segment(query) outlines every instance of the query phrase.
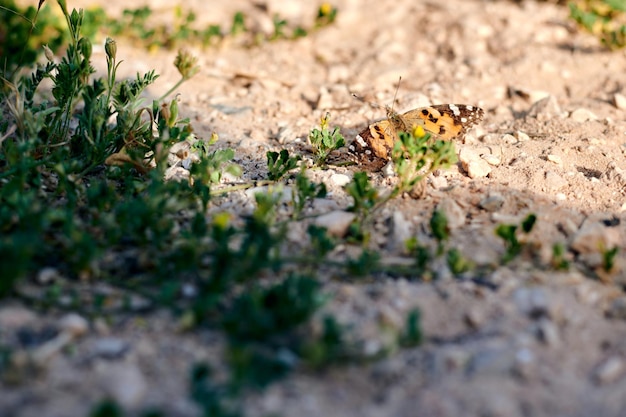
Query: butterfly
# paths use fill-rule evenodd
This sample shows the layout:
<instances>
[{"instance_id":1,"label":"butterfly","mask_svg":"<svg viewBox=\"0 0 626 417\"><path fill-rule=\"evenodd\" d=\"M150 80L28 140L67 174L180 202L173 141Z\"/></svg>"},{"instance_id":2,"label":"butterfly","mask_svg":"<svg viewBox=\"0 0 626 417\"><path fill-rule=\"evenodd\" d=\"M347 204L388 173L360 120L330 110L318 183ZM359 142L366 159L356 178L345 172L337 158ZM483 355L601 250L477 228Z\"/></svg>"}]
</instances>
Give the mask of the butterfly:
<instances>
[{"instance_id":1,"label":"butterfly","mask_svg":"<svg viewBox=\"0 0 626 417\"><path fill-rule=\"evenodd\" d=\"M398 131L409 132L417 126L421 126L425 131L430 133L438 139L449 140L461 137L473 126L482 120L484 113L483 109L470 105L448 104L440 104L414 109L401 114L397 113L391 108L387 106L387 119L372 124L358 134L349 149L357 163L371 170L379 170L388 163L395 143L398 139Z\"/></svg>"}]
</instances>

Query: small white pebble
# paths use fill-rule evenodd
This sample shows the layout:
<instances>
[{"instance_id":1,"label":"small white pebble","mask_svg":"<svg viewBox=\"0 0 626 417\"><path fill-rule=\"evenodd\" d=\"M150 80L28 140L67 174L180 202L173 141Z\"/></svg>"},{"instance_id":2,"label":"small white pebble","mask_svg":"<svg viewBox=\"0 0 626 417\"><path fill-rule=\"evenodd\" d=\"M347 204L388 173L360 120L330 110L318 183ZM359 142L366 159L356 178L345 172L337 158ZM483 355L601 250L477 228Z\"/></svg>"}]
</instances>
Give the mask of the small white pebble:
<instances>
[{"instance_id":1,"label":"small white pebble","mask_svg":"<svg viewBox=\"0 0 626 417\"><path fill-rule=\"evenodd\" d=\"M87 332L89 328L89 324L87 320L81 316L75 313L71 313L62 317L59 324L61 329L69 334L74 337L82 336Z\"/></svg>"},{"instance_id":2,"label":"small white pebble","mask_svg":"<svg viewBox=\"0 0 626 417\"><path fill-rule=\"evenodd\" d=\"M342 187L348 184L351 180L349 176L348 175L335 173L330 176L330 181L334 184L338 186Z\"/></svg>"},{"instance_id":3,"label":"small white pebble","mask_svg":"<svg viewBox=\"0 0 626 417\"><path fill-rule=\"evenodd\" d=\"M559 155L551 154L550 154L547 156L547 160L554 163L558 165L561 165L562 163L562 159Z\"/></svg>"},{"instance_id":4,"label":"small white pebble","mask_svg":"<svg viewBox=\"0 0 626 417\"><path fill-rule=\"evenodd\" d=\"M515 132L515 137L521 142L529 141L530 139L529 135L522 131L519 131L519 130Z\"/></svg>"}]
</instances>

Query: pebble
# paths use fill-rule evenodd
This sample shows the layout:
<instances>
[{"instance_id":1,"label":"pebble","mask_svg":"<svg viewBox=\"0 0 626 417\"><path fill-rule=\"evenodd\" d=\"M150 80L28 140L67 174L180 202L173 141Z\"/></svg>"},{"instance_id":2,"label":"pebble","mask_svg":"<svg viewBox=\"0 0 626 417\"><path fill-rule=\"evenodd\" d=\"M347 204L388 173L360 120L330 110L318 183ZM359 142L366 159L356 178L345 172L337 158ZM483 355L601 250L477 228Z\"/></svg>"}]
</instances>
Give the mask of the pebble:
<instances>
[{"instance_id":1,"label":"pebble","mask_svg":"<svg viewBox=\"0 0 626 417\"><path fill-rule=\"evenodd\" d=\"M512 371L515 375L527 380L531 379L533 375L536 368L535 365L536 363L535 356L532 351L527 348L521 348L516 352L513 366Z\"/></svg>"},{"instance_id":2,"label":"pebble","mask_svg":"<svg viewBox=\"0 0 626 417\"><path fill-rule=\"evenodd\" d=\"M408 193L409 196L414 199L419 199L425 196L426 194L427 187L426 186L426 181L422 180L418 182L417 182Z\"/></svg>"},{"instance_id":3,"label":"pebble","mask_svg":"<svg viewBox=\"0 0 626 417\"><path fill-rule=\"evenodd\" d=\"M528 117L533 117L540 121L547 121L555 117L561 117L563 113L555 97L550 95L533 103L526 115Z\"/></svg>"},{"instance_id":4,"label":"pebble","mask_svg":"<svg viewBox=\"0 0 626 417\"><path fill-rule=\"evenodd\" d=\"M74 337L78 337L86 334L89 329L89 324L87 320L81 316L75 313L69 313L61 318L59 324L61 330L68 333Z\"/></svg>"},{"instance_id":5,"label":"pebble","mask_svg":"<svg viewBox=\"0 0 626 417\"><path fill-rule=\"evenodd\" d=\"M333 210L339 210L340 206L337 201L333 199L323 198L314 198L312 204L312 211L319 213L325 213L329 212Z\"/></svg>"},{"instance_id":6,"label":"pebble","mask_svg":"<svg viewBox=\"0 0 626 417\"><path fill-rule=\"evenodd\" d=\"M505 200L503 196L499 194L491 194L480 201L479 207L489 212L495 212L501 209L504 204Z\"/></svg>"},{"instance_id":7,"label":"pebble","mask_svg":"<svg viewBox=\"0 0 626 417\"><path fill-rule=\"evenodd\" d=\"M470 358L470 354L465 350L459 347L453 346L448 348L441 354L442 358L447 370L461 369L466 366Z\"/></svg>"},{"instance_id":8,"label":"pebble","mask_svg":"<svg viewBox=\"0 0 626 417\"><path fill-rule=\"evenodd\" d=\"M396 329L400 329L404 326L405 322L404 318L399 314L397 310L388 305L382 304L380 307L378 312L379 316L378 318L383 327L387 328Z\"/></svg>"},{"instance_id":9,"label":"pebble","mask_svg":"<svg viewBox=\"0 0 626 417\"><path fill-rule=\"evenodd\" d=\"M608 318L612 318L617 319L626 320L626 297L620 297L613 300L608 308L605 313Z\"/></svg>"},{"instance_id":10,"label":"pebble","mask_svg":"<svg viewBox=\"0 0 626 417\"><path fill-rule=\"evenodd\" d=\"M179 159L185 159L190 156L189 155L191 144L187 141L181 141L183 142L178 142L172 145L169 150L169 153L172 154L176 155Z\"/></svg>"},{"instance_id":11,"label":"pebble","mask_svg":"<svg viewBox=\"0 0 626 417\"><path fill-rule=\"evenodd\" d=\"M167 169L164 175L165 180L171 181L170 180L182 182L185 181L189 181L190 177L190 171L180 166L174 166Z\"/></svg>"},{"instance_id":12,"label":"pebble","mask_svg":"<svg viewBox=\"0 0 626 417\"><path fill-rule=\"evenodd\" d=\"M484 135L483 135L481 139L482 144L493 145L502 144L503 142L502 141L505 135L501 135L496 133L488 133Z\"/></svg>"},{"instance_id":13,"label":"pebble","mask_svg":"<svg viewBox=\"0 0 626 417\"><path fill-rule=\"evenodd\" d=\"M261 194L271 192L281 192L281 200L280 198L281 203L287 203L291 201L292 197L292 191L291 187L282 187L282 190L278 187L261 186L259 187L254 187L249 189L245 191L245 195L250 199L255 200L255 194Z\"/></svg>"},{"instance_id":14,"label":"pebble","mask_svg":"<svg viewBox=\"0 0 626 417\"><path fill-rule=\"evenodd\" d=\"M488 163L482 159L478 161L472 161L464 168L467 172L469 177L473 179L478 178L482 178L486 177L491 173L491 169Z\"/></svg>"},{"instance_id":15,"label":"pebble","mask_svg":"<svg viewBox=\"0 0 626 417\"><path fill-rule=\"evenodd\" d=\"M389 161L381 170L381 172L385 178L393 178L396 176L395 167L392 161Z\"/></svg>"},{"instance_id":16,"label":"pebble","mask_svg":"<svg viewBox=\"0 0 626 417\"><path fill-rule=\"evenodd\" d=\"M147 383L145 377L135 364L121 363L119 364L108 364L100 369L101 374L99 379L99 383L104 392L123 407L128 408L139 405L147 392Z\"/></svg>"},{"instance_id":17,"label":"pebble","mask_svg":"<svg viewBox=\"0 0 626 417\"><path fill-rule=\"evenodd\" d=\"M482 155L482 159L486 161L489 165L493 166L497 166L501 164L501 159L498 157L494 155L490 154L484 154L486 155Z\"/></svg>"},{"instance_id":18,"label":"pebble","mask_svg":"<svg viewBox=\"0 0 626 417\"><path fill-rule=\"evenodd\" d=\"M624 361L621 357L617 356L611 356L601 363L595 370L593 374L593 379L599 384L606 384L611 383L615 381L623 374L625 366Z\"/></svg>"},{"instance_id":19,"label":"pebble","mask_svg":"<svg viewBox=\"0 0 626 417\"><path fill-rule=\"evenodd\" d=\"M296 136L293 129L289 126L283 126L279 127L278 132L276 136L278 143L283 144L288 143L294 141L294 140Z\"/></svg>"},{"instance_id":20,"label":"pebble","mask_svg":"<svg viewBox=\"0 0 626 417\"><path fill-rule=\"evenodd\" d=\"M592 120L596 120L599 118L594 113L587 109L581 108L574 110L569 116L571 119L577 122L584 122Z\"/></svg>"},{"instance_id":21,"label":"pebble","mask_svg":"<svg viewBox=\"0 0 626 417\"><path fill-rule=\"evenodd\" d=\"M519 131L516 131L514 135L517 139L518 141L523 142L529 141L530 139L529 135L522 131L518 130Z\"/></svg>"},{"instance_id":22,"label":"pebble","mask_svg":"<svg viewBox=\"0 0 626 417\"><path fill-rule=\"evenodd\" d=\"M553 315L553 306L551 306L549 297L545 289L538 287L524 287L516 290L513 294L514 301L519 310L533 319L544 317L551 318Z\"/></svg>"},{"instance_id":23,"label":"pebble","mask_svg":"<svg viewBox=\"0 0 626 417\"><path fill-rule=\"evenodd\" d=\"M500 348L487 348L476 353L471 359L468 366L468 371L471 376L478 375L501 375L511 371L514 366L514 356L509 348L502 347Z\"/></svg>"},{"instance_id":24,"label":"pebble","mask_svg":"<svg viewBox=\"0 0 626 417\"><path fill-rule=\"evenodd\" d=\"M475 308L470 308L463 316L465 322L470 328L474 329L478 329L484 324L485 320L485 315L480 311Z\"/></svg>"},{"instance_id":25,"label":"pebble","mask_svg":"<svg viewBox=\"0 0 626 417\"><path fill-rule=\"evenodd\" d=\"M467 173L470 178L482 178L487 176L491 172L491 168L489 164L483 159L474 151L466 147L460 150L459 159L463 168Z\"/></svg>"},{"instance_id":26,"label":"pebble","mask_svg":"<svg viewBox=\"0 0 626 417\"><path fill-rule=\"evenodd\" d=\"M342 84L349 80L353 74L352 70L349 66L341 64L335 64L328 67L328 74L327 78L329 83L336 84Z\"/></svg>"},{"instance_id":27,"label":"pebble","mask_svg":"<svg viewBox=\"0 0 626 417\"><path fill-rule=\"evenodd\" d=\"M47 366L51 359L62 351L62 349L70 343L73 337L67 331L58 335L52 339L37 347L32 353L33 362L39 366Z\"/></svg>"},{"instance_id":28,"label":"pebble","mask_svg":"<svg viewBox=\"0 0 626 417\"><path fill-rule=\"evenodd\" d=\"M38 271L36 279L39 284L43 285L47 285L59 279L60 275L57 269L52 267L46 267Z\"/></svg>"},{"instance_id":29,"label":"pebble","mask_svg":"<svg viewBox=\"0 0 626 417\"><path fill-rule=\"evenodd\" d=\"M618 93L615 93L613 97L613 103L617 108L622 110L626 110L626 96L622 94Z\"/></svg>"},{"instance_id":30,"label":"pebble","mask_svg":"<svg viewBox=\"0 0 626 417\"><path fill-rule=\"evenodd\" d=\"M549 92L540 90L532 90L528 92L528 94L530 102L535 103L541 100L552 97Z\"/></svg>"},{"instance_id":31,"label":"pebble","mask_svg":"<svg viewBox=\"0 0 626 417\"><path fill-rule=\"evenodd\" d=\"M516 137L512 135L507 133L507 134L502 135L500 138L501 143L507 144L511 144L511 145L516 143L519 141Z\"/></svg>"},{"instance_id":32,"label":"pebble","mask_svg":"<svg viewBox=\"0 0 626 417\"><path fill-rule=\"evenodd\" d=\"M601 300L601 296L598 291L595 291L591 285L587 283L580 283L576 288L575 295L576 293L576 299L583 304L590 306L595 306ZM626 310L623 311L626 313ZM605 314L609 312L607 311Z\"/></svg>"},{"instance_id":33,"label":"pebble","mask_svg":"<svg viewBox=\"0 0 626 417\"><path fill-rule=\"evenodd\" d=\"M347 234L349 226L355 217L354 213L347 212L339 210L336 210L315 218L315 224L321 227L325 227L330 235L338 237L342 237Z\"/></svg>"},{"instance_id":34,"label":"pebble","mask_svg":"<svg viewBox=\"0 0 626 417\"><path fill-rule=\"evenodd\" d=\"M553 154L549 154L548 156L547 154L547 160L554 163L558 165L562 165L563 162L561 157L558 155Z\"/></svg>"},{"instance_id":35,"label":"pebble","mask_svg":"<svg viewBox=\"0 0 626 417\"><path fill-rule=\"evenodd\" d=\"M553 191L558 190L568 185L568 181L556 173L552 171L547 171L545 174L545 184L546 188Z\"/></svg>"},{"instance_id":36,"label":"pebble","mask_svg":"<svg viewBox=\"0 0 626 417\"><path fill-rule=\"evenodd\" d=\"M523 98L533 103L550 96L550 92L539 90L529 90L525 88L519 88L510 86L509 89L509 96L518 96Z\"/></svg>"},{"instance_id":37,"label":"pebble","mask_svg":"<svg viewBox=\"0 0 626 417\"><path fill-rule=\"evenodd\" d=\"M571 249L581 254L597 253L603 250L613 248L620 245L620 238L618 228L612 227L608 227L596 222L586 222L583 225L573 237L571 245Z\"/></svg>"},{"instance_id":38,"label":"pebble","mask_svg":"<svg viewBox=\"0 0 626 417\"><path fill-rule=\"evenodd\" d=\"M327 88L323 87L321 87L319 93L319 97L317 101L317 108L323 110L330 109L334 107L334 101L332 95Z\"/></svg>"},{"instance_id":39,"label":"pebble","mask_svg":"<svg viewBox=\"0 0 626 417\"><path fill-rule=\"evenodd\" d=\"M551 321L545 318L541 318L538 324L537 331L537 336L540 341L551 347L555 347L559 345L561 340L557 326Z\"/></svg>"},{"instance_id":40,"label":"pebble","mask_svg":"<svg viewBox=\"0 0 626 417\"><path fill-rule=\"evenodd\" d=\"M337 186L342 187L350 183L351 179L348 175L336 173L330 176L330 180L333 184Z\"/></svg>"},{"instance_id":41,"label":"pebble","mask_svg":"<svg viewBox=\"0 0 626 417\"><path fill-rule=\"evenodd\" d=\"M622 187L626 187L626 169L622 169L613 161L611 161L608 166L606 170L602 175L602 179L608 182L619 184Z\"/></svg>"},{"instance_id":42,"label":"pebble","mask_svg":"<svg viewBox=\"0 0 626 417\"><path fill-rule=\"evenodd\" d=\"M6 306L0 309L0 329L7 331L13 329L17 329L35 324L38 320L37 316L30 310L20 306Z\"/></svg>"},{"instance_id":43,"label":"pebble","mask_svg":"<svg viewBox=\"0 0 626 417\"><path fill-rule=\"evenodd\" d=\"M466 213L456 201L450 198L445 198L437 205L437 210L442 211L445 215L448 222L448 226L451 230L456 229L464 225L466 221Z\"/></svg>"},{"instance_id":44,"label":"pebble","mask_svg":"<svg viewBox=\"0 0 626 417\"><path fill-rule=\"evenodd\" d=\"M442 176L431 176L430 181L431 184L434 189L439 190L443 189L447 187L448 187L449 183L446 177Z\"/></svg>"},{"instance_id":45,"label":"pebble","mask_svg":"<svg viewBox=\"0 0 626 417\"><path fill-rule=\"evenodd\" d=\"M100 357L107 359L117 359L123 356L128 350L130 346L127 342L122 339L117 338L113 337L104 337L95 341L93 348L93 354Z\"/></svg>"},{"instance_id":46,"label":"pebble","mask_svg":"<svg viewBox=\"0 0 626 417\"><path fill-rule=\"evenodd\" d=\"M404 252L405 250L405 244L408 239L412 236L412 232L413 226L405 217L401 211L395 210L392 215L391 219L392 223L392 237L389 241L392 250L398 250Z\"/></svg>"}]
</instances>

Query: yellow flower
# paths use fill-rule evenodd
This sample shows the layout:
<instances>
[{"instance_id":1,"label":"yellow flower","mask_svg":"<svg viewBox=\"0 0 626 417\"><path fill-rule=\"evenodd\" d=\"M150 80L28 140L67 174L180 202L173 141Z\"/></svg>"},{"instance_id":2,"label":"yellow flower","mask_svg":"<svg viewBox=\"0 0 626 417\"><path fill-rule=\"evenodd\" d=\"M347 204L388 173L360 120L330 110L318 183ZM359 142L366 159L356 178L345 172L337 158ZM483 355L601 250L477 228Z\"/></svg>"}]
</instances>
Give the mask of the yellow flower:
<instances>
[{"instance_id":1,"label":"yellow flower","mask_svg":"<svg viewBox=\"0 0 626 417\"><path fill-rule=\"evenodd\" d=\"M425 130L424 130L423 126L419 125L414 125L412 135L417 138L421 138L425 136L426 134Z\"/></svg>"}]
</instances>

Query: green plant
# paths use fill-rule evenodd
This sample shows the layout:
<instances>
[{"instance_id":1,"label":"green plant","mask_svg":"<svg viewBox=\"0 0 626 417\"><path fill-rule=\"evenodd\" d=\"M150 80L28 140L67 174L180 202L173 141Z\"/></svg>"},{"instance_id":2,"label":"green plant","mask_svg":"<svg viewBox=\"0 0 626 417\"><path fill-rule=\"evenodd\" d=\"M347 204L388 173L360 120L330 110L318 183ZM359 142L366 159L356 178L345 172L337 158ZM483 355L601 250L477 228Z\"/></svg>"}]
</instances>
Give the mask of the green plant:
<instances>
[{"instance_id":1,"label":"green plant","mask_svg":"<svg viewBox=\"0 0 626 417\"><path fill-rule=\"evenodd\" d=\"M294 332L311 317L324 300L319 291L320 287L318 282L308 277L290 275L284 281L266 288L253 287L235 299L222 320L222 327L229 337L230 349L229 355L234 379L237 383L263 387L273 380L282 376L295 365L295 361L290 360L283 354L287 349L297 353L298 347Z\"/></svg>"},{"instance_id":2,"label":"green plant","mask_svg":"<svg viewBox=\"0 0 626 417\"><path fill-rule=\"evenodd\" d=\"M531 232L537 219L536 215L531 213L522 221L520 225L500 224L496 229L496 235L504 240L506 251L502 259L503 263L507 263L520 254L523 248L523 243L518 238L517 230L521 228L521 232L526 235Z\"/></svg>"},{"instance_id":3,"label":"green plant","mask_svg":"<svg viewBox=\"0 0 626 417\"><path fill-rule=\"evenodd\" d=\"M617 246L610 249L606 249L602 251L602 267L605 272L612 272L614 268L615 264L615 259L620 250Z\"/></svg>"},{"instance_id":4,"label":"green plant","mask_svg":"<svg viewBox=\"0 0 626 417\"><path fill-rule=\"evenodd\" d=\"M551 262L554 269L561 270L565 270L569 269L570 263L565 257L565 249L564 245L559 243L555 243L552 248L552 260Z\"/></svg>"},{"instance_id":5,"label":"green plant","mask_svg":"<svg viewBox=\"0 0 626 417\"><path fill-rule=\"evenodd\" d=\"M472 262L465 258L458 249L454 248L448 251L446 257L447 264L453 274L458 275L469 271L474 266Z\"/></svg>"},{"instance_id":6,"label":"green plant","mask_svg":"<svg viewBox=\"0 0 626 417\"><path fill-rule=\"evenodd\" d=\"M363 250L357 259L349 259L347 265L347 269L349 274L353 276L360 277L366 276L370 274L375 271L379 264L380 258L379 253L372 251L367 250Z\"/></svg>"},{"instance_id":7,"label":"green plant","mask_svg":"<svg viewBox=\"0 0 626 417\"><path fill-rule=\"evenodd\" d=\"M120 406L115 402L111 400L105 400L99 404L90 412L89 417L123 417L124 413Z\"/></svg>"},{"instance_id":8,"label":"green plant","mask_svg":"<svg viewBox=\"0 0 626 417\"><path fill-rule=\"evenodd\" d=\"M320 305L323 299L319 293L320 286L317 281L309 277L291 275L282 282L265 288L253 287L234 300L230 309L226 313L222 320L222 326L228 336L234 343L255 342L269 340L279 341L281 337L305 322ZM240 320L245 316L247 320Z\"/></svg>"},{"instance_id":9,"label":"green plant","mask_svg":"<svg viewBox=\"0 0 626 417\"><path fill-rule=\"evenodd\" d=\"M268 167L268 178L273 181L276 181L282 178L290 171L296 168L300 159L300 156L289 156L289 153L285 148L279 152L268 151L266 154Z\"/></svg>"},{"instance_id":10,"label":"green plant","mask_svg":"<svg viewBox=\"0 0 626 417\"><path fill-rule=\"evenodd\" d=\"M423 333L421 327L421 317L419 309L414 309L409 312L407 317L405 329L403 333L400 336L399 344L404 347L413 347L417 346L421 344L423 340Z\"/></svg>"},{"instance_id":11,"label":"green plant","mask_svg":"<svg viewBox=\"0 0 626 417\"><path fill-rule=\"evenodd\" d=\"M328 236L326 229L312 224L307 228L307 233L309 234L316 259L323 259L328 253L334 249L336 245L333 239Z\"/></svg>"},{"instance_id":12,"label":"green plant","mask_svg":"<svg viewBox=\"0 0 626 417\"><path fill-rule=\"evenodd\" d=\"M325 198L327 191L324 183L317 184L310 181L302 170L295 178L295 192L292 192L293 212L292 217L297 218L300 216L307 202L312 200L315 198Z\"/></svg>"},{"instance_id":13,"label":"green plant","mask_svg":"<svg viewBox=\"0 0 626 417\"><path fill-rule=\"evenodd\" d=\"M325 2L320 5L316 18L316 27L322 27L333 23L336 18L337 14L337 9L327 2Z\"/></svg>"},{"instance_id":14,"label":"green plant","mask_svg":"<svg viewBox=\"0 0 626 417\"><path fill-rule=\"evenodd\" d=\"M420 244L417 238L413 237L408 239L405 245L410 255L414 257L415 265L414 269L416 275L421 276L425 278L429 278L427 271L428 262L432 259L430 252L426 246Z\"/></svg>"},{"instance_id":15,"label":"green plant","mask_svg":"<svg viewBox=\"0 0 626 417\"><path fill-rule=\"evenodd\" d=\"M454 148L453 142L441 140L431 140L431 135L425 132L421 126L418 126L409 133L405 132L398 132L399 139L394 145L391 154L391 158L394 164L395 170L398 176L398 182L388 198L392 198L403 193L412 191L418 183L422 181L428 174L442 168L446 168L456 162L456 154Z\"/></svg>"},{"instance_id":16,"label":"green plant","mask_svg":"<svg viewBox=\"0 0 626 417\"><path fill-rule=\"evenodd\" d=\"M346 351L346 343L344 339L345 330L337 321L333 316L325 316L323 320L323 332L321 338L311 341L303 346L301 351L306 363L314 368L318 368L345 360L349 357Z\"/></svg>"},{"instance_id":17,"label":"green plant","mask_svg":"<svg viewBox=\"0 0 626 417\"><path fill-rule=\"evenodd\" d=\"M331 152L345 146L345 140L339 131L339 127L335 127L332 131L329 130L328 121L330 117L330 113L326 113L326 115L320 119L320 129L314 128L309 135L309 140L315 152L315 164L322 167L326 162L326 160Z\"/></svg>"},{"instance_id":18,"label":"green plant","mask_svg":"<svg viewBox=\"0 0 626 417\"><path fill-rule=\"evenodd\" d=\"M366 172L358 172L354 174L353 179L345 188L347 193L353 198L353 204L347 209L356 213L360 216L364 217L371 212L380 200L378 191L372 186Z\"/></svg>"},{"instance_id":19,"label":"green plant","mask_svg":"<svg viewBox=\"0 0 626 417\"><path fill-rule=\"evenodd\" d=\"M399 132L399 140L395 143L392 153L392 159L398 178L397 183L390 192L382 195L371 185L366 173L360 172L355 173L353 181L344 188L355 202L348 209L358 214L352 229L352 235L356 235L362 240L367 240L366 225L374 213L392 199L404 193L410 192L430 173L438 169L447 167L456 160L454 149L452 142L439 140L432 141L430 136L421 126L417 126L411 133ZM445 237L439 224L430 224L435 227L434 232L441 245ZM440 218L440 214L434 214L435 221Z\"/></svg>"},{"instance_id":20,"label":"green plant","mask_svg":"<svg viewBox=\"0 0 626 417\"><path fill-rule=\"evenodd\" d=\"M626 3L622 0L584 0L569 3L570 13L570 18L577 22L583 28L594 35L600 40L602 44L611 49L618 49L626 46Z\"/></svg>"},{"instance_id":21,"label":"green plant","mask_svg":"<svg viewBox=\"0 0 626 417\"><path fill-rule=\"evenodd\" d=\"M146 299L150 308L167 305L180 315L185 326L208 326L225 332L229 342L227 357L231 366L230 379L226 385L215 385L207 368L197 368L192 381L192 395L206 415L238 415L233 403L247 386L262 386L304 361L317 366L341 355L341 329L332 318L326 319L324 333L316 338L307 334L307 325L326 298L315 278L291 272L299 267L315 274L317 258L285 250L286 223L277 221L282 198L281 185L255 196L256 208L250 215L235 216L209 209L214 194L224 172L239 174L241 169L232 163L234 152L230 149L214 149L216 134L206 141L195 136L190 120L180 117L177 98L156 100L146 106L141 97L146 87L158 79L154 71L126 80L117 80L118 58L116 41L108 38L105 44L107 72L104 78L92 72L90 43L82 33L84 14L79 11L68 12L62 5L72 39L66 55L59 63L49 62L3 92L3 104L10 107L12 118L0 124L5 135L0 143L0 297L13 295L42 308L55 308L66 302L88 317L127 309L134 294ZM295 175L293 199L294 217L300 217L309 200L325 196L325 185L312 183L302 171ZM68 278L49 286L42 296L33 296L22 290L19 281L31 278L48 266ZM269 155L271 182L281 180L297 167L299 158L284 152ZM322 229L311 226L308 230L317 256L326 256L335 244ZM181 50L175 62L183 83L197 72L195 58ZM79 277L86 282L104 282L122 293L114 296L93 290L78 294L74 284ZM190 175L187 181L165 181L165 175L174 156L189 168ZM98 416L121 415L122 411L114 402L99 403L91 413ZM46 97L39 86L46 77L52 81L52 97ZM181 297L185 284L193 288L193 296ZM174 143L183 145L175 155L169 153Z\"/></svg>"},{"instance_id":22,"label":"green plant","mask_svg":"<svg viewBox=\"0 0 626 417\"><path fill-rule=\"evenodd\" d=\"M151 109L141 106L140 93L158 77L152 72L132 80L116 81L116 43L108 38L106 43L107 79L95 78L90 85L85 79L92 73L90 42L80 34L84 16L81 11L68 12L64 2L59 2L67 23L71 41L65 57L58 63L50 62L40 67L29 77L24 77L4 95L5 101L16 123L16 134L4 140L0 147L0 178L4 178L0 190L0 217L3 221L3 234L0 240L0 252L18 261L6 266L7 273L0 286L1 294L8 294L20 278L39 267L53 265L77 274L95 273L94 263L111 239L120 235L111 216L126 216L121 224L139 235L149 228L164 237L172 223L156 219L172 201L166 199L134 205L141 187L155 191L172 187L161 179L168 148L175 142L192 138L188 120L179 120L176 99L160 107L155 101ZM120 170L128 166L148 175L151 161L155 162L157 169L147 186L134 183L134 174L124 176ZM35 105L39 85L46 77L52 79L53 106L46 99ZM112 167L104 179L92 173L106 161ZM112 181L121 180L117 191L110 185ZM76 129L70 132L69 123L76 120ZM77 113L75 104L84 102L82 110ZM56 179L53 187L47 179L52 175ZM137 217L143 210L147 215L142 218ZM156 136L151 130L155 125L157 129Z\"/></svg>"},{"instance_id":23,"label":"green plant","mask_svg":"<svg viewBox=\"0 0 626 417\"><path fill-rule=\"evenodd\" d=\"M29 6L24 9L20 7L12 0L1 0L0 5L0 19L3 23L0 27L0 75L8 81L12 81L18 69L31 67L44 50L44 45L49 46L48 50L55 50L67 42L67 35L64 31L62 21L51 12L51 7L45 7L43 2L39 2L37 7Z\"/></svg>"},{"instance_id":24,"label":"green plant","mask_svg":"<svg viewBox=\"0 0 626 417\"><path fill-rule=\"evenodd\" d=\"M231 35L236 35L247 31L245 23L245 15L241 12L236 12L233 17L233 20L230 31Z\"/></svg>"},{"instance_id":25,"label":"green plant","mask_svg":"<svg viewBox=\"0 0 626 417\"><path fill-rule=\"evenodd\" d=\"M220 182L224 173L226 172L233 176L237 177L241 175L242 171L240 166L229 162L235 157L235 151L229 148L216 150L212 150L211 146L217 142L218 136L214 133L208 141L201 140L196 142L192 145L192 149L198 153L200 161L192 166L191 171L192 176L197 176L203 184L216 184Z\"/></svg>"},{"instance_id":26,"label":"green plant","mask_svg":"<svg viewBox=\"0 0 626 417\"><path fill-rule=\"evenodd\" d=\"M443 253L444 247L445 242L449 239L449 232L448 221L446 216L444 212L440 210L434 210L430 220L430 224L431 230L434 236L438 243L437 256L441 255Z\"/></svg>"},{"instance_id":27,"label":"green plant","mask_svg":"<svg viewBox=\"0 0 626 417\"><path fill-rule=\"evenodd\" d=\"M212 381L212 369L206 364L198 364L193 367L191 374L190 389L192 399L197 403L201 410L203 417L239 417L241 414L237 409L232 390L217 384Z\"/></svg>"},{"instance_id":28,"label":"green plant","mask_svg":"<svg viewBox=\"0 0 626 417\"><path fill-rule=\"evenodd\" d=\"M196 21L198 17L194 11L186 11L180 6L173 7L173 15L168 24L155 24L154 11L149 5L133 9L124 9L121 17L108 17L102 8L88 10L88 21L92 23L87 29L89 39L93 39L98 26L106 27L109 34L118 38L125 38L143 45L150 50L161 48L175 49L183 45L191 45L199 43L203 46L209 46L218 45L228 38L232 39L239 38L243 45L253 46L262 42L280 39L294 39L305 36L312 30L316 30L333 23L338 10L327 4L319 8L317 18L310 29L298 26L291 29L288 21L278 15L273 16L274 31L270 35L247 26L247 17L243 12L239 11L234 14L229 28L223 28L218 24L211 24L204 26L199 26Z\"/></svg>"}]
</instances>

